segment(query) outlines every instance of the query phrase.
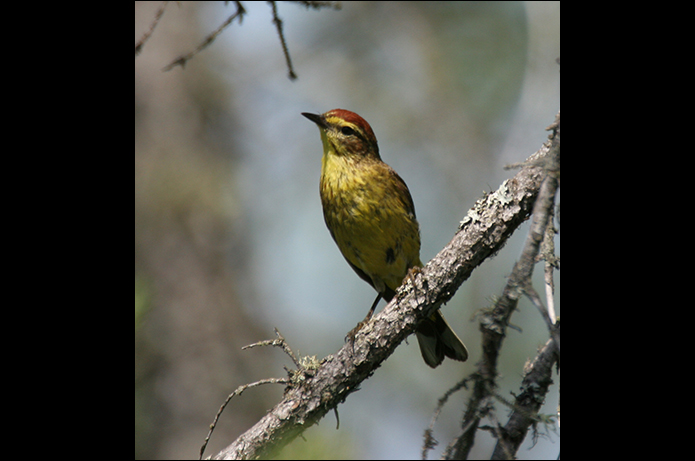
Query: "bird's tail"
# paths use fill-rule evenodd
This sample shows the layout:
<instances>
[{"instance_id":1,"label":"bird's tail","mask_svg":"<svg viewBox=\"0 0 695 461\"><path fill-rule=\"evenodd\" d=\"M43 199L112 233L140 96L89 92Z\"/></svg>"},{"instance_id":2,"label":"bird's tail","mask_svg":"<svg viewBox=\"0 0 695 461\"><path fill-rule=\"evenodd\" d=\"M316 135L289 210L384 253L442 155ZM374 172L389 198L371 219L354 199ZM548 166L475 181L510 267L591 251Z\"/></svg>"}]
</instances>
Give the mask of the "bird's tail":
<instances>
[{"instance_id":1,"label":"bird's tail","mask_svg":"<svg viewBox=\"0 0 695 461\"><path fill-rule=\"evenodd\" d=\"M450 327L442 315L438 309L434 314L420 324L416 332L416 335L423 358L430 367L434 368L441 364L445 356L458 361L466 361L468 357L468 352L464 344L456 334Z\"/></svg>"}]
</instances>

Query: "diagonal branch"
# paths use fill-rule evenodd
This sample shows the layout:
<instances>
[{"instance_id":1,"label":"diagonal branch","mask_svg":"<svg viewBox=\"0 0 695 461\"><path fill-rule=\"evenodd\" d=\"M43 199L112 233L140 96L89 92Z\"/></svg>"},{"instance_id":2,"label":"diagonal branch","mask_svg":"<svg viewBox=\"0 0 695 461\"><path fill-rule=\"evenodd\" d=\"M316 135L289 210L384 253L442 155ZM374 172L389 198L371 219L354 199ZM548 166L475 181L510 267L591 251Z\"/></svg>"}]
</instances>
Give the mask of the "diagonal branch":
<instances>
[{"instance_id":1,"label":"diagonal branch","mask_svg":"<svg viewBox=\"0 0 695 461\"><path fill-rule=\"evenodd\" d=\"M135 48L135 58L139 55L142 49L151 36L159 22L164 13L167 6L169 2L165 0L156 13L153 21L148 31L146 31L142 38L136 43Z\"/></svg>"},{"instance_id":2,"label":"diagonal branch","mask_svg":"<svg viewBox=\"0 0 695 461\"><path fill-rule=\"evenodd\" d=\"M529 217L544 176L544 169L540 166L548 153L549 145L544 145L513 178L504 181L498 189L477 201L462 222L461 226L449 244L425 266L419 274L399 288L393 300L363 328L357 333L353 344L347 343L338 352L323 359L317 368L298 370L305 376L287 387L281 401L255 425L226 448L216 455L214 459L230 459L268 457L272 451L288 443L342 402L390 356L399 344L414 332L418 323L451 299L459 287L484 260L500 250L517 227Z\"/></svg>"}]
</instances>

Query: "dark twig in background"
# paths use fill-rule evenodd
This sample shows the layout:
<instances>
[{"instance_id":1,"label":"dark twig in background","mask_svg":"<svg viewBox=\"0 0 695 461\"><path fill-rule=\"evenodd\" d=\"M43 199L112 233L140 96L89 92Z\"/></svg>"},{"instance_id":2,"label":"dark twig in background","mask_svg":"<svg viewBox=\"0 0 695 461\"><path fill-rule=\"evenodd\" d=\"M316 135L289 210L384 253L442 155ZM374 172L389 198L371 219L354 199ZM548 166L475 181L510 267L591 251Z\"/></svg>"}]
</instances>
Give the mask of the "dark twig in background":
<instances>
[{"instance_id":1,"label":"dark twig in background","mask_svg":"<svg viewBox=\"0 0 695 461\"><path fill-rule=\"evenodd\" d=\"M163 71L168 71L178 65L185 67L186 62L191 59L201 51L211 44L224 29L231 24L234 19L238 17L240 24L243 20L243 16L246 12L240 1L234 1L237 7L237 11L226 19L221 26L205 38L201 44L193 51L185 55L178 58L164 68Z\"/></svg>"},{"instance_id":2,"label":"dark twig in background","mask_svg":"<svg viewBox=\"0 0 695 461\"><path fill-rule=\"evenodd\" d=\"M236 8L236 12L228 17L218 28L207 36L194 50L187 54L179 57L163 68L162 71L168 71L177 66L185 67L187 62L216 40L216 39L237 17L241 25L244 16L247 12L240 1L235 1ZM293 68L290 54L283 31L283 21L278 17L277 4L275 1L270 1L272 9L272 21L275 25L279 38L288 69L288 75L291 80L295 80L297 76ZM156 13L152 24L149 29L140 40L136 43L135 50L135 56L137 57L144 45L151 36L154 30L162 16L166 7L169 2L165 1ZM309 8L318 9L326 7L330 7L337 10L341 10L341 5L336 2L327 2L302 1L296 2Z\"/></svg>"},{"instance_id":3,"label":"dark twig in background","mask_svg":"<svg viewBox=\"0 0 695 461\"><path fill-rule=\"evenodd\" d=\"M491 459L513 459L513 455L517 452L527 433L530 426L542 421L538 414L539 410L552 383L552 373L553 365L557 364L559 370L559 354L554 339L549 339L533 361L525 367L525 375L521 385L521 392L516 396L512 411L505 426L497 428L500 434ZM560 322L558 321L555 328L558 338L560 333Z\"/></svg>"},{"instance_id":4,"label":"dark twig in background","mask_svg":"<svg viewBox=\"0 0 695 461\"><path fill-rule=\"evenodd\" d=\"M135 45L135 56L137 57L141 51L145 44L152 34L163 14L169 2L168 1L164 1L160 8L156 11L155 17L149 29L143 36Z\"/></svg>"},{"instance_id":5,"label":"dark twig in background","mask_svg":"<svg viewBox=\"0 0 695 461\"><path fill-rule=\"evenodd\" d=\"M291 80L295 80L297 76L294 71L292 64L291 59L283 32L283 25L282 20L278 17L277 12L277 2L272 1L268 3L270 3L272 8L273 18L273 22L276 27L286 61L289 71L288 75Z\"/></svg>"},{"instance_id":6,"label":"dark twig in background","mask_svg":"<svg viewBox=\"0 0 695 461\"><path fill-rule=\"evenodd\" d=\"M443 408L446 404L450 396L463 388L468 389L467 383L471 378L467 378L460 381L445 393L439 400L437 406L431 419L429 427L425 431L423 447L421 455L423 460L427 458L427 451L433 449L438 443L434 438L434 426Z\"/></svg>"}]
</instances>

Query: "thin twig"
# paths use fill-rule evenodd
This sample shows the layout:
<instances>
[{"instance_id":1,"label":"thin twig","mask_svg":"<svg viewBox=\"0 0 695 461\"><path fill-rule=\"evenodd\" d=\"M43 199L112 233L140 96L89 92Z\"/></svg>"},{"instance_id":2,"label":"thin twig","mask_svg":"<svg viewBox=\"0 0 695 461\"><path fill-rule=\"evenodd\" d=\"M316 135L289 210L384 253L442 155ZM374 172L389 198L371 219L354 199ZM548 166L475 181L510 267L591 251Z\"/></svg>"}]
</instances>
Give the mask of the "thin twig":
<instances>
[{"instance_id":1,"label":"thin twig","mask_svg":"<svg viewBox=\"0 0 695 461\"><path fill-rule=\"evenodd\" d=\"M524 288L524 292L531 302L537 307L541 314L548 328L551 334L553 330L553 323L551 318L548 313L547 309L540 298L540 297L534 288L531 283L527 283Z\"/></svg>"},{"instance_id":2,"label":"thin twig","mask_svg":"<svg viewBox=\"0 0 695 461\"><path fill-rule=\"evenodd\" d=\"M504 430L496 416L495 412L496 411L492 410L488 412L487 417L491 420L494 425L490 427L490 431L494 437L499 441L504 439L503 432ZM514 452L511 447L505 444L501 444L500 445L498 441L499 446L503 449L505 455L505 459L515 459ZM499 399L501 398L498 394L494 395Z\"/></svg>"},{"instance_id":3,"label":"thin twig","mask_svg":"<svg viewBox=\"0 0 695 461\"><path fill-rule=\"evenodd\" d=\"M277 6L275 1L271 1L267 3L271 4L273 15L273 22L276 27L286 61L289 71L288 75L291 80L295 80L297 76L294 71L292 64L290 55L283 32L283 25L282 20L278 17L277 10Z\"/></svg>"},{"instance_id":4,"label":"thin twig","mask_svg":"<svg viewBox=\"0 0 695 461\"><path fill-rule=\"evenodd\" d=\"M214 419L209 428L209 431L200 450L200 455L199 459L202 459L206 447L221 415L232 398L237 395L241 395L246 389L259 386L265 384L288 384L290 379L284 378L268 378L270 379L265 379L252 383L240 386L226 398L225 402L220 407Z\"/></svg>"},{"instance_id":5,"label":"thin twig","mask_svg":"<svg viewBox=\"0 0 695 461\"><path fill-rule=\"evenodd\" d=\"M548 305L548 314L550 318L551 323L555 323L556 319L556 315L554 301L554 281L553 277L554 269L551 264L546 262L545 267L544 273L545 277L545 283L546 297Z\"/></svg>"},{"instance_id":6,"label":"thin twig","mask_svg":"<svg viewBox=\"0 0 695 461\"><path fill-rule=\"evenodd\" d=\"M556 317L554 302L554 270L559 268L559 262L560 258L556 257L555 252L554 237L557 231L553 223L554 213L554 208L548 210L550 218L548 224L541 247L541 253L540 258L545 261L544 268L544 274L545 290L547 302L547 309L550 320L554 325Z\"/></svg>"},{"instance_id":7,"label":"thin twig","mask_svg":"<svg viewBox=\"0 0 695 461\"><path fill-rule=\"evenodd\" d=\"M341 2L321 1L299 1L295 2L318 10L323 7L331 7L336 10L340 10L342 6L341 7Z\"/></svg>"},{"instance_id":8,"label":"thin twig","mask_svg":"<svg viewBox=\"0 0 695 461\"><path fill-rule=\"evenodd\" d=\"M135 45L135 56L137 57L141 51L145 44L152 34L159 21L163 15L169 1L164 1L156 13L153 21L149 29L143 36Z\"/></svg>"},{"instance_id":9,"label":"thin twig","mask_svg":"<svg viewBox=\"0 0 695 461\"><path fill-rule=\"evenodd\" d=\"M468 389L467 383L471 378L471 376L460 381L453 387L448 390L438 401L438 403L430 422L428 429L425 430L423 447L422 450L422 458L424 461L427 457L427 451L433 449L438 443L433 435L434 430L434 426L444 406L451 395L463 388Z\"/></svg>"},{"instance_id":10,"label":"thin twig","mask_svg":"<svg viewBox=\"0 0 695 461\"><path fill-rule=\"evenodd\" d=\"M281 347L286 354L290 357L299 370L302 366L292 350L287 343L285 339L281 334L277 328L274 328L277 338L273 340L266 340L241 347L242 350L250 349L254 347L263 346L268 346Z\"/></svg>"},{"instance_id":11,"label":"thin twig","mask_svg":"<svg viewBox=\"0 0 695 461\"><path fill-rule=\"evenodd\" d=\"M197 54L213 42L217 37L226 27L230 25L233 20L238 17L240 24L243 20L243 16L246 12L240 1L234 1L237 7L237 11L232 15L216 30L205 38L201 44L193 51L185 55L178 58L162 69L165 72L170 70L174 67L178 65L185 67L186 62L191 59Z\"/></svg>"},{"instance_id":12,"label":"thin twig","mask_svg":"<svg viewBox=\"0 0 695 461\"><path fill-rule=\"evenodd\" d=\"M253 383L240 386L228 396L224 403L220 407L211 425L200 451L200 459L202 459L205 449L221 415L232 398L237 395L241 395L246 389L265 384L292 384L292 378L268 378ZM277 338L273 340L265 340L244 346L240 349L244 350L262 346L268 346L281 347L286 354L290 357L297 367L298 370L287 370L290 377L296 377L307 366L302 366L292 350L287 343L284 337L280 333L276 327L274 330ZM306 362L311 360L303 360Z\"/></svg>"}]
</instances>

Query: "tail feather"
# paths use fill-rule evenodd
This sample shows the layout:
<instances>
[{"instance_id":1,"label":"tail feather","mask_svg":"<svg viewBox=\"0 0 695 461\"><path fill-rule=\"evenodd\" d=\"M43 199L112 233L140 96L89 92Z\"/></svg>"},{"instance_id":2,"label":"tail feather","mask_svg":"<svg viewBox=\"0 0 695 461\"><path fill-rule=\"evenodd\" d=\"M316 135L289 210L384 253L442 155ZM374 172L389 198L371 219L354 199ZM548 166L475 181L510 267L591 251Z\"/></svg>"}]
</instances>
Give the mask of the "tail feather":
<instances>
[{"instance_id":1,"label":"tail feather","mask_svg":"<svg viewBox=\"0 0 695 461\"><path fill-rule=\"evenodd\" d=\"M468 352L464 344L456 334L450 327L440 312L436 311L433 315L421 323L416 333L422 356L428 366L434 368L441 364L445 357L460 361L466 361L468 357Z\"/></svg>"}]
</instances>

